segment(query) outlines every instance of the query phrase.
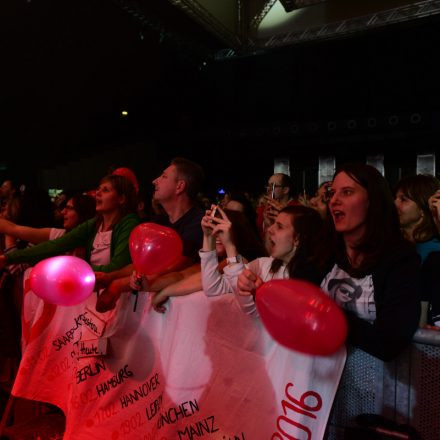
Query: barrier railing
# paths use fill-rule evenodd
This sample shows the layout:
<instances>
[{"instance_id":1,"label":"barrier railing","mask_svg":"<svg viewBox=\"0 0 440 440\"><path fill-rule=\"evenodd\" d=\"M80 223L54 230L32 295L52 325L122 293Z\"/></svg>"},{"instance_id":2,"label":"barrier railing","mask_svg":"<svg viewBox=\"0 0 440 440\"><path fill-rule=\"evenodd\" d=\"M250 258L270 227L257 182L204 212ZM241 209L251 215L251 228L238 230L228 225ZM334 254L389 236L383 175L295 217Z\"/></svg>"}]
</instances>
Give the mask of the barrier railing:
<instances>
[{"instance_id":1,"label":"barrier railing","mask_svg":"<svg viewBox=\"0 0 440 440\"><path fill-rule=\"evenodd\" d=\"M417 430L423 440L439 440L440 433L440 331L420 329L415 334L412 345L393 362L383 362L359 349L350 347L346 365L335 400L329 423L329 440L335 440L344 439L344 428L356 426L355 419L357 415L368 413L381 415L399 424L408 424Z\"/></svg>"}]
</instances>

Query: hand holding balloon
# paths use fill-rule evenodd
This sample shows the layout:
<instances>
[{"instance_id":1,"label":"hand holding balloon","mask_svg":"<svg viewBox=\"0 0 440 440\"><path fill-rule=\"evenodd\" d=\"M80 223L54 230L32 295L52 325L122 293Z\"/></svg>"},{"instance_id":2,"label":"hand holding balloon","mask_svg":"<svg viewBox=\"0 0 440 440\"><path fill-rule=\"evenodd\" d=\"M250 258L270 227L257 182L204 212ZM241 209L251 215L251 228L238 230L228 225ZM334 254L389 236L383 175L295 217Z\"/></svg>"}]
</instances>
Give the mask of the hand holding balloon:
<instances>
[{"instance_id":1,"label":"hand holding balloon","mask_svg":"<svg viewBox=\"0 0 440 440\"><path fill-rule=\"evenodd\" d=\"M256 298L257 309L267 330L276 341L285 346L297 351L313 355L330 355L337 351L345 341L347 333L347 325L345 315L341 310L321 289L307 281L291 279L287 280L270 280L257 289Z\"/></svg>"},{"instance_id":2,"label":"hand holding balloon","mask_svg":"<svg viewBox=\"0 0 440 440\"><path fill-rule=\"evenodd\" d=\"M254 295L256 290L264 284L261 278L248 269L244 269L241 273L238 278L237 284L238 290L240 295L246 296L250 295Z\"/></svg>"},{"instance_id":3,"label":"hand holding balloon","mask_svg":"<svg viewBox=\"0 0 440 440\"><path fill-rule=\"evenodd\" d=\"M88 263L81 259L73 256L58 256L43 260L36 265L32 270L30 276L30 285L33 292L41 298L49 303L66 306L76 305L82 302L92 294L95 283L95 275Z\"/></svg>"},{"instance_id":4,"label":"hand holding balloon","mask_svg":"<svg viewBox=\"0 0 440 440\"><path fill-rule=\"evenodd\" d=\"M148 291L149 287L149 284L147 278L142 275L135 270L131 275L130 278L130 282L129 284L131 289L137 291Z\"/></svg>"}]
</instances>

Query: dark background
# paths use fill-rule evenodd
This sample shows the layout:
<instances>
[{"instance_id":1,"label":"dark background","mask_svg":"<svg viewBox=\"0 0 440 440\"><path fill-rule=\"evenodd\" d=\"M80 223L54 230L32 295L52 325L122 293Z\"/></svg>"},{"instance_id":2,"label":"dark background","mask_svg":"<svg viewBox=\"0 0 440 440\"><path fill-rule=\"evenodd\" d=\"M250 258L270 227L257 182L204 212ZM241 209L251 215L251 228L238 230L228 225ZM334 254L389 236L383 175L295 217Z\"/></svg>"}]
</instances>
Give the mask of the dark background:
<instances>
[{"instance_id":1,"label":"dark background","mask_svg":"<svg viewBox=\"0 0 440 440\"><path fill-rule=\"evenodd\" d=\"M290 157L293 177L305 174L307 191L314 191L317 181L318 156L332 154L340 162L350 160L364 160L367 154L385 153L386 176L394 183L400 176L415 172L417 154L435 152L439 149L439 81L438 52L440 32L439 20L436 16L391 26L334 40L311 42L250 55L216 59L225 45L165 1L147 3L142 21L116 1L4 0L0 3L0 146L0 178L15 175L44 187L83 189L94 186L112 165L133 167L143 184L148 184L171 158L177 155L189 157L201 163L208 174L207 189L210 193L221 187L239 187L259 192L272 170L274 157ZM128 111L128 117L121 116L122 110Z\"/></svg>"}]
</instances>

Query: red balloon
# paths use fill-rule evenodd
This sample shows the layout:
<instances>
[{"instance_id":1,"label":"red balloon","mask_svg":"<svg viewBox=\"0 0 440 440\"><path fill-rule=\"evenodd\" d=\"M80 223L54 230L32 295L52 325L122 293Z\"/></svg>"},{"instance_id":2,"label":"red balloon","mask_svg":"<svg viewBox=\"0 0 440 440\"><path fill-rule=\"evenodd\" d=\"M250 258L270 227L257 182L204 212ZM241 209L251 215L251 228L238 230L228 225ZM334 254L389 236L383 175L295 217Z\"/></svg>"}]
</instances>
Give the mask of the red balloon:
<instances>
[{"instance_id":1,"label":"red balloon","mask_svg":"<svg viewBox=\"0 0 440 440\"><path fill-rule=\"evenodd\" d=\"M118 175L126 178L131 181L135 189L135 190L137 194L139 190L139 186L137 178L135 174L131 169L124 167L120 167L113 171L112 175Z\"/></svg>"},{"instance_id":2,"label":"red balloon","mask_svg":"<svg viewBox=\"0 0 440 440\"><path fill-rule=\"evenodd\" d=\"M129 245L130 253L135 269L139 272L145 275L157 274L168 268L179 259L182 253L183 247L182 241L177 232L170 228L153 223L142 223L134 228L131 233L129 239Z\"/></svg>"},{"instance_id":3,"label":"red balloon","mask_svg":"<svg viewBox=\"0 0 440 440\"><path fill-rule=\"evenodd\" d=\"M321 289L309 282L302 280L285 279L287 280L272 280L263 284L256 292L256 303L258 311L267 330L276 341L287 347L300 352L313 355L331 355L341 347L347 337L347 322L344 314L337 304L326 295Z\"/></svg>"},{"instance_id":4,"label":"red balloon","mask_svg":"<svg viewBox=\"0 0 440 440\"><path fill-rule=\"evenodd\" d=\"M36 265L32 270L30 274L30 287L34 293L47 302L58 305L69 306L78 304L82 302L92 294L95 283L95 275L92 269L88 263L81 259L73 256L58 256L43 260Z\"/></svg>"}]
</instances>

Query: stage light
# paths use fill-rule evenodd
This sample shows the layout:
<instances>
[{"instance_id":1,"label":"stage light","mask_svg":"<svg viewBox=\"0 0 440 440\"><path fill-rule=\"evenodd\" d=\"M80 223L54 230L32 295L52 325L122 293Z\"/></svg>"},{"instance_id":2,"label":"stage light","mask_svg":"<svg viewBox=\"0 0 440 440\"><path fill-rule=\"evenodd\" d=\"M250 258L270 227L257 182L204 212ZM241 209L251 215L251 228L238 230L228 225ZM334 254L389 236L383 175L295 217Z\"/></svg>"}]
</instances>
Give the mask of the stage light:
<instances>
[{"instance_id":1,"label":"stage light","mask_svg":"<svg viewBox=\"0 0 440 440\"><path fill-rule=\"evenodd\" d=\"M328 130L331 131L335 130L337 126L336 124L337 123L333 121L329 121L327 125Z\"/></svg>"},{"instance_id":2,"label":"stage light","mask_svg":"<svg viewBox=\"0 0 440 440\"><path fill-rule=\"evenodd\" d=\"M367 124L369 128L373 128L376 127L377 123L377 120L375 118L371 117L372 118L368 118L367 123Z\"/></svg>"},{"instance_id":3,"label":"stage light","mask_svg":"<svg viewBox=\"0 0 440 440\"><path fill-rule=\"evenodd\" d=\"M397 115L391 115L388 120L389 125L394 126L398 124L399 123L399 119Z\"/></svg>"},{"instance_id":4,"label":"stage light","mask_svg":"<svg viewBox=\"0 0 440 440\"><path fill-rule=\"evenodd\" d=\"M347 122L347 127L351 130L355 129L357 126L357 122L354 120L352 119Z\"/></svg>"},{"instance_id":5,"label":"stage light","mask_svg":"<svg viewBox=\"0 0 440 440\"><path fill-rule=\"evenodd\" d=\"M413 113L410 118L410 122L413 124L417 124L420 123L422 118L420 114L418 113Z\"/></svg>"},{"instance_id":6,"label":"stage light","mask_svg":"<svg viewBox=\"0 0 440 440\"><path fill-rule=\"evenodd\" d=\"M128 116L128 112L124 110L122 111L121 112L121 116L123 117L127 117Z\"/></svg>"},{"instance_id":7,"label":"stage light","mask_svg":"<svg viewBox=\"0 0 440 440\"><path fill-rule=\"evenodd\" d=\"M291 124L290 128L290 132L293 134L297 134L299 131L299 125L295 123L294 123L292 124Z\"/></svg>"}]
</instances>

